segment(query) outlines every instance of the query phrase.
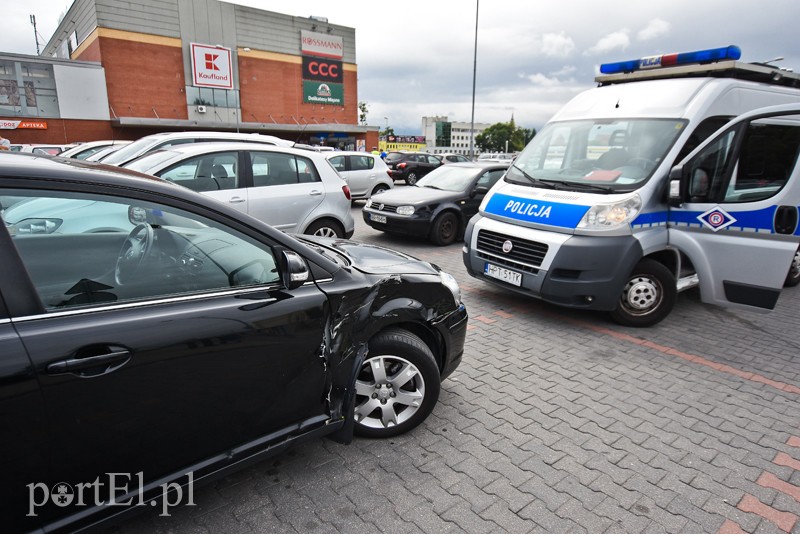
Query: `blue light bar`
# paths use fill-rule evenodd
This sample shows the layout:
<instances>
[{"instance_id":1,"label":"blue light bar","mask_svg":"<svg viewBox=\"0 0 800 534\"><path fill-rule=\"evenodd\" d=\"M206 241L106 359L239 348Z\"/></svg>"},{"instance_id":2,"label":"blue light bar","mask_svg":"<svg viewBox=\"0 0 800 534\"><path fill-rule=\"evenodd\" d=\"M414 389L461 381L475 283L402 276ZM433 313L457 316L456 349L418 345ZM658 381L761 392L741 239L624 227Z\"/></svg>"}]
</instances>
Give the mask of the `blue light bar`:
<instances>
[{"instance_id":1,"label":"blue light bar","mask_svg":"<svg viewBox=\"0 0 800 534\"><path fill-rule=\"evenodd\" d=\"M738 46L732 45L726 47L688 52L649 56L637 59L619 62L601 64L600 69L601 74L614 74L682 65L729 60L739 60L742 52Z\"/></svg>"}]
</instances>

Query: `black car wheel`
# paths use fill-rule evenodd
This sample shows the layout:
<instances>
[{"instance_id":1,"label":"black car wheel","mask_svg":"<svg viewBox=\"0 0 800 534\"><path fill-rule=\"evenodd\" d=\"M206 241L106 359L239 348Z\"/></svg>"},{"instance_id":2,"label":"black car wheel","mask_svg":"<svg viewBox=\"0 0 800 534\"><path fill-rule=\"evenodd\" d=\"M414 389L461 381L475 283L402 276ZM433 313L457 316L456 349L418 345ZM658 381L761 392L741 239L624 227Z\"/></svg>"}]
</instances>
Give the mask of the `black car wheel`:
<instances>
[{"instance_id":1,"label":"black car wheel","mask_svg":"<svg viewBox=\"0 0 800 534\"><path fill-rule=\"evenodd\" d=\"M405 179L407 185L411 186L415 185L418 179L417 175L415 171L409 171Z\"/></svg>"},{"instance_id":2,"label":"black car wheel","mask_svg":"<svg viewBox=\"0 0 800 534\"><path fill-rule=\"evenodd\" d=\"M430 348L416 335L402 329L390 329L379 334L369 342L369 354L362 367L356 381L355 425L354 432L361 437L384 438L404 433L419 425L430 414L438 399L440 388L440 376L438 367Z\"/></svg>"},{"instance_id":3,"label":"black car wheel","mask_svg":"<svg viewBox=\"0 0 800 534\"><path fill-rule=\"evenodd\" d=\"M796 251L793 260L791 264L790 269L784 284L785 287L792 287L797 286L800 282L800 246Z\"/></svg>"},{"instance_id":4,"label":"black car wheel","mask_svg":"<svg viewBox=\"0 0 800 534\"><path fill-rule=\"evenodd\" d=\"M432 242L437 245L442 246L449 245L455 241L458 231L459 224L458 219L454 213L450 212L446 212L441 214L435 219L430 236Z\"/></svg>"},{"instance_id":5,"label":"black car wheel","mask_svg":"<svg viewBox=\"0 0 800 534\"><path fill-rule=\"evenodd\" d=\"M645 259L638 264L630 276L623 290L616 310L611 313L612 318L618 323L626 326L643 327L654 325L664 319L670 312L676 300L677 290L672 274L669 269L660 263L650 259Z\"/></svg>"},{"instance_id":6,"label":"black car wheel","mask_svg":"<svg viewBox=\"0 0 800 534\"><path fill-rule=\"evenodd\" d=\"M313 223L306 229L305 234L323 237L340 238L344 237L344 231L340 224L333 220L329 219L321 219Z\"/></svg>"}]
</instances>

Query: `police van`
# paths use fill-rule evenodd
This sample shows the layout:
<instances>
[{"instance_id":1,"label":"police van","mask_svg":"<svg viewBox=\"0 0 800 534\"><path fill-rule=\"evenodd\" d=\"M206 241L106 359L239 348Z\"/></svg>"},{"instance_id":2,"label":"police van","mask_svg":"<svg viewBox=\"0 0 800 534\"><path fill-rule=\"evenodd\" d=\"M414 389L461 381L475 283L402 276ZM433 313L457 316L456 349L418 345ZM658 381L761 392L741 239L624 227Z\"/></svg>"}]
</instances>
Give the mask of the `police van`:
<instances>
[{"instance_id":1,"label":"police van","mask_svg":"<svg viewBox=\"0 0 800 534\"><path fill-rule=\"evenodd\" d=\"M602 65L598 86L574 97L539 132L482 202L479 213L466 225L463 261L470 275L532 297L568 307L611 312L613 319L624 325L648 327L668 316L678 292L698 285L703 302L756 310L774 309L782 285L800 282L798 209L800 204L800 169L797 164L800 145L800 75L768 65L741 63L739 47L730 47L654 57Z\"/></svg>"}]
</instances>

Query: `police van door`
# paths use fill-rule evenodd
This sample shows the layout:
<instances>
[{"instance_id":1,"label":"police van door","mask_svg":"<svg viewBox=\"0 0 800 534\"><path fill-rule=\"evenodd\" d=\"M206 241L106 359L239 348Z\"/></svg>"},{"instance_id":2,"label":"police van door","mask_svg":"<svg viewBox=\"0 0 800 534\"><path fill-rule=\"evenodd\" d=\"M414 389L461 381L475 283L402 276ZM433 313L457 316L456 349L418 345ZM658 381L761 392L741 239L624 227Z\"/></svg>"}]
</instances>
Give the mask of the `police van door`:
<instances>
[{"instance_id":1,"label":"police van door","mask_svg":"<svg viewBox=\"0 0 800 534\"><path fill-rule=\"evenodd\" d=\"M798 205L800 201L800 170L797 165L800 146L800 105L787 105L761 109L741 116L719 131L674 169L670 176L670 211L668 217L669 244L684 253L695 270L704 302L756 310L768 310L774 308L800 241L798 222Z\"/></svg>"}]
</instances>

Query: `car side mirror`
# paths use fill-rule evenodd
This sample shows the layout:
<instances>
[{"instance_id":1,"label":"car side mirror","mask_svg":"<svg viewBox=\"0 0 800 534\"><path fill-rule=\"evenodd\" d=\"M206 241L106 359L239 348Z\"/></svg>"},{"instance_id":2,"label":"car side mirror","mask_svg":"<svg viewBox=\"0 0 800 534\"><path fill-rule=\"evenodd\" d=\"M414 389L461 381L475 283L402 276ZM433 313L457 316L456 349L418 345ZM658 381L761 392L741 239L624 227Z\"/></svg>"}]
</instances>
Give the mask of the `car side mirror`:
<instances>
[{"instance_id":1,"label":"car side mirror","mask_svg":"<svg viewBox=\"0 0 800 534\"><path fill-rule=\"evenodd\" d=\"M678 207L683 204L682 185L683 167L679 165L672 168L669 175L668 204L673 207Z\"/></svg>"},{"instance_id":2,"label":"car side mirror","mask_svg":"<svg viewBox=\"0 0 800 534\"><path fill-rule=\"evenodd\" d=\"M474 198L475 196L488 194L489 188L485 186L476 186L472 191L470 195L471 198Z\"/></svg>"},{"instance_id":3,"label":"car side mirror","mask_svg":"<svg viewBox=\"0 0 800 534\"><path fill-rule=\"evenodd\" d=\"M281 263L282 272L287 289L291 290L301 286L308 281L310 274L309 269L303 257L295 252L288 250L282 250L281 256L283 261Z\"/></svg>"}]
</instances>

